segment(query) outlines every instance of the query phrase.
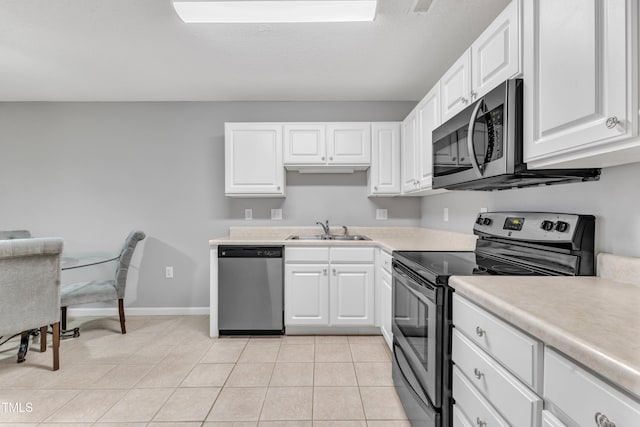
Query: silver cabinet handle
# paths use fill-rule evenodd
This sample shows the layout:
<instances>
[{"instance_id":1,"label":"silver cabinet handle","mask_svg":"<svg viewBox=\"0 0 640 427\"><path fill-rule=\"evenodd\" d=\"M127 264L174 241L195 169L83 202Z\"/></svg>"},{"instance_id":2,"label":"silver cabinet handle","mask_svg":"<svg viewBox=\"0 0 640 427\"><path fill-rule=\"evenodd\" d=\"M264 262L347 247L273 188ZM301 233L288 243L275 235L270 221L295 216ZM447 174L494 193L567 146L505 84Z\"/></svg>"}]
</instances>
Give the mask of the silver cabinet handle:
<instances>
[{"instance_id":1,"label":"silver cabinet handle","mask_svg":"<svg viewBox=\"0 0 640 427\"><path fill-rule=\"evenodd\" d=\"M468 100L466 98L462 97L461 99L461 103L465 104L465 106L468 102Z\"/></svg>"},{"instance_id":2,"label":"silver cabinet handle","mask_svg":"<svg viewBox=\"0 0 640 427\"><path fill-rule=\"evenodd\" d=\"M477 92L476 92L472 90L470 93L470 97L472 101L477 95Z\"/></svg>"},{"instance_id":3,"label":"silver cabinet handle","mask_svg":"<svg viewBox=\"0 0 640 427\"><path fill-rule=\"evenodd\" d=\"M478 326L477 326L475 330L478 337L481 337L487 332L484 330Z\"/></svg>"},{"instance_id":4,"label":"silver cabinet handle","mask_svg":"<svg viewBox=\"0 0 640 427\"><path fill-rule=\"evenodd\" d=\"M474 369L474 375L477 379L481 379L484 375L479 369L475 368Z\"/></svg>"},{"instance_id":5,"label":"silver cabinet handle","mask_svg":"<svg viewBox=\"0 0 640 427\"><path fill-rule=\"evenodd\" d=\"M278 192L281 188L279 185L277 188Z\"/></svg>"},{"instance_id":6,"label":"silver cabinet handle","mask_svg":"<svg viewBox=\"0 0 640 427\"><path fill-rule=\"evenodd\" d=\"M477 426L480 427L485 427L487 423L484 421L483 421L478 417L477 416L476 422Z\"/></svg>"},{"instance_id":7,"label":"silver cabinet handle","mask_svg":"<svg viewBox=\"0 0 640 427\"><path fill-rule=\"evenodd\" d=\"M325 161L325 156L322 156L321 159L323 161Z\"/></svg>"},{"instance_id":8,"label":"silver cabinet handle","mask_svg":"<svg viewBox=\"0 0 640 427\"><path fill-rule=\"evenodd\" d=\"M336 276L337 275L337 271L334 267L333 271L333 275Z\"/></svg>"},{"instance_id":9,"label":"silver cabinet handle","mask_svg":"<svg viewBox=\"0 0 640 427\"><path fill-rule=\"evenodd\" d=\"M325 269L327 268L323 269L323 275L326 276L327 276L327 269Z\"/></svg>"},{"instance_id":10,"label":"silver cabinet handle","mask_svg":"<svg viewBox=\"0 0 640 427\"><path fill-rule=\"evenodd\" d=\"M608 118L607 117L606 124L605 122L607 128L611 129L615 127L615 126L619 124L619 119L615 115Z\"/></svg>"},{"instance_id":11,"label":"silver cabinet handle","mask_svg":"<svg viewBox=\"0 0 640 427\"><path fill-rule=\"evenodd\" d=\"M376 186L374 186L374 190L377 191L378 189L378 187Z\"/></svg>"},{"instance_id":12,"label":"silver cabinet handle","mask_svg":"<svg viewBox=\"0 0 640 427\"><path fill-rule=\"evenodd\" d=\"M329 160L332 161L333 161L333 157L329 157Z\"/></svg>"},{"instance_id":13,"label":"silver cabinet handle","mask_svg":"<svg viewBox=\"0 0 640 427\"><path fill-rule=\"evenodd\" d=\"M608 419L608 418L605 414L598 412L595 414L595 418L596 426L599 427L616 427L616 424Z\"/></svg>"}]
</instances>

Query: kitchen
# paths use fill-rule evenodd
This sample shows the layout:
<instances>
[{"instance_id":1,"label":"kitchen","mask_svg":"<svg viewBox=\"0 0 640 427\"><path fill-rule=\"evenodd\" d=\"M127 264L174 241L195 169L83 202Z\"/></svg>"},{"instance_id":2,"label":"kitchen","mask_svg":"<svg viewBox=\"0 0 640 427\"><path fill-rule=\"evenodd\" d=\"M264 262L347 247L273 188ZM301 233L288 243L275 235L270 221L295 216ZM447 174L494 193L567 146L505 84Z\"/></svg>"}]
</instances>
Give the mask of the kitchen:
<instances>
[{"instance_id":1,"label":"kitchen","mask_svg":"<svg viewBox=\"0 0 640 427\"><path fill-rule=\"evenodd\" d=\"M421 227L469 234L480 209L491 211L536 211L590 214L596 216L595 252L638 257L638 202L634 196L640 172L637 164L624 164L633 155L628 153L619 166L604 167L599 181L493 192L451 192L421 197L371 197L367 172L347 174L303 174L286 171L286 198L225 198L224 122L402 122L419 102L509 2L491 2L490 7L482 7L476 2L464 2L464 6L452 7L457 26L469 30L452 36L451 45L438 48L436 61L429 61L430 78L419 84L419 92L401 95L366 92L340 99L336 93L358 85L353 77L328 95L316 93L305 98L288 90L287 82L274 80L261 99L210 94L198 99L165 92L159 100L149 90L151 82L138 79L127 87L131 96L118 91L117 83L97 82L88 71L97 64L86 58L77 67L84 73L71 75L96 92L75 92L57 69L45 68L57 83L51 87L22 85L2 88L7 96L0 105L3 136L2 152L13 161L3 167L3 198L10 201L4 216L6 228L30 227L36 235L62 235L69 250L90 251L97 241L116 247L122 229L138 225L149 234L133 291L127 295L128 314L209 314L209 239L228 235L230 226L271 226L313 227L316 221L329 220L332 226L367 227ZM76 58L83 49L60 51L55 47L74 42L72 34L53 28L41 45L10 51L17 70L44 48L58 53L56 66ZM410 25L436 25L444 4L436 2L425 16L405 18ZM38 26L45 31L55 24L33 12L34 24L15 19L3 28ZM58 17L80 34L99 21L72 20L73 15ZM134 14L118 17L123 27L136 29L134 16L143 16L143 5ZM113 71L117 79L127 82L127 66ZM376 209L387 209L388 220L376 220ZM271 220L271 209L282 209L282 220ZM175 278L165 278L165 266L174 266ZM166 65L174 72L182 71L179 63ZM408 72L413 63L402 56L402 61ZM252 209L252 221L245 220L246 209ZM277 28L265 26L263 33L278 32ZM197 36L211 43L205 30ZM154 13L164 16L171 5ZM20 185L11 185L16 176L21 176ZM403 80L395 73L392 86ZM134 64L141 65L135 56L127 57ZM252 39L257 36L251 32L242 36ZM77 11L91 17L92 10ZM421 46L428 44L429 38L418 41ZM301 84L292 78L290 88ZM389 53L395 50L383 43Z\"/></svg>"}]
</instances>

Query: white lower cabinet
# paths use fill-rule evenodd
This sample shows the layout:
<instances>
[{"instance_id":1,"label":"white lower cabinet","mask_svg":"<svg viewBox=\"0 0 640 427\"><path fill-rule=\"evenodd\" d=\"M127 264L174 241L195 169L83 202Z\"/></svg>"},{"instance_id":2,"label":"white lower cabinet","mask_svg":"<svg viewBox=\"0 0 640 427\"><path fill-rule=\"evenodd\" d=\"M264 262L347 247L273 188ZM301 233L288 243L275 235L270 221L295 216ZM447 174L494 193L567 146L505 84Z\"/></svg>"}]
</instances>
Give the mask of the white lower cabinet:
<instances>
[{"instance_id":1,"label":"white lower cabinet","mask_svg":"<svg viewBox=\"0 0 640 427\"><path fill-rule=\"evenodd\" d=\"M285 248L285 324L293 326L373 326L375 321L374 272L374 248L319 248Z\"/></svg>"},{"instance_id":2,"label":"white lower cabinet","mask_svg":"<svg viewBox=\"0 0 640 427\"><path fill-rule=\"evenodd\" d=\"M546 410L542 410L542 427L566 427L566 425L559 420L550 412Z\"/></svg>"},{"instance_id":3,"label":"white lower cabinet","mask_svg":"<svg viewBox=\"0 0 640 427\"><path fill-rule=\"evenodd\" d=\"M392 276L385 271L382 271L380 279L381 289L381 297L380 301L381 307L381 325L380 325L382 334L390 349L392 349L393 342L392 323Z\"/></svg>"},{"instance_id":4,"label":"white lower cabinet","mask_svg":"<svg viewBox=\"0 0 640 427\"><path fill-rule=\"evenodd\" d=\"M509 427L510 425L493 407L459 370L455 365L453 368L452 387L455 404L471 423L475 423L478 426L487 427L492 426Z\"/></svg>"}]
</instances>

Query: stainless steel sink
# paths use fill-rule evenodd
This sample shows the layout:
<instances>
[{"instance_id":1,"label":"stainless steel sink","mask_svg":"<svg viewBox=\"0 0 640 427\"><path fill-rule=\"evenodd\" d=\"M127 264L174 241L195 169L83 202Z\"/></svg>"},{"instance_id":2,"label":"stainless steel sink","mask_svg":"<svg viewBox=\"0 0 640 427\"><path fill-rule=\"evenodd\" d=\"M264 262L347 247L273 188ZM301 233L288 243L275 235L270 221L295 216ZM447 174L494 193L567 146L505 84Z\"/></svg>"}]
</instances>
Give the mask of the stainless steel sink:
<instances>
[{"instance_id":1,"label":"stainless steel sink","mask_svg":"<svg viewBox=\"0 0 640 427\"><path fill-rule=\"evenodd\" d=\"M289 237L285 240L329 240L352 241L361 241L372 240L366 236L362 235L346 235L348 236L340 235L331 235L327 237L323 235L294 235Z\"/></svg>"}]
</instances>

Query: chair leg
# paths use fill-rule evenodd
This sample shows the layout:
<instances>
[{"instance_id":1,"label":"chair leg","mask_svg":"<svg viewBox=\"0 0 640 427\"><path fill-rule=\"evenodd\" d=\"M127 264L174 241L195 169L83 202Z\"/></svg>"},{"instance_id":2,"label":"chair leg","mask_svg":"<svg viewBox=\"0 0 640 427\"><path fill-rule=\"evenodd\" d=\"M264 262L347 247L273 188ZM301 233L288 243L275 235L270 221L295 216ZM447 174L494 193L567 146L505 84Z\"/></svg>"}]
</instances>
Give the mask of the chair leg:
<instances>
[{"instance_id":1,"label":"chair leg","mask_svg":"<svg viewBox=\"0 0 640 427\"><path fill-rule=\"evenodd\" d=\"M17 362L18 363L23 363L25 360L28 350L30 331L23 331L21 334L21 340L18 353Z\"/></svg>"},{"instance_id":2,"label":"chair leg","mask_svg":"<svg viewBox=\"0 0 640 427\"><path fill-rule=\"evenodd\" d=\"M122 334L126 334L125 320L124 305L124 301L121 297L118 301L119 315L121 330Z\"/></svg>"},{"instance_id":3,"label":"chair leg","mask_svg":"<svg viewBox=\"0 0 640 427\"><path fill-rule=\"evenodd\" d=\"M53 371L57 371L59 368L59 357L60 335L60 322L57 322L52 325L53 333L53 340L52 344L53 352Z\"/></svg>"},{"instance_id":4,"label":"chair leg","mask_svg":"<svg viewBox=\"0 0 640 427\"><path fill-rule=\"evenodd\" d=\"M44 326L40 328L40 352L46 352L47 344L47 332L48 326Z\"/></svg>"},{"instance_id":5,"label":"chair leg","mask_svg":"<svg viewBox=\"0 0 640 427\"><path fill-rule=\"evenodd\" d=\"M61 328L66 331L67 327L67 307L61 307Z\"/></svg>"}]
</instances>

